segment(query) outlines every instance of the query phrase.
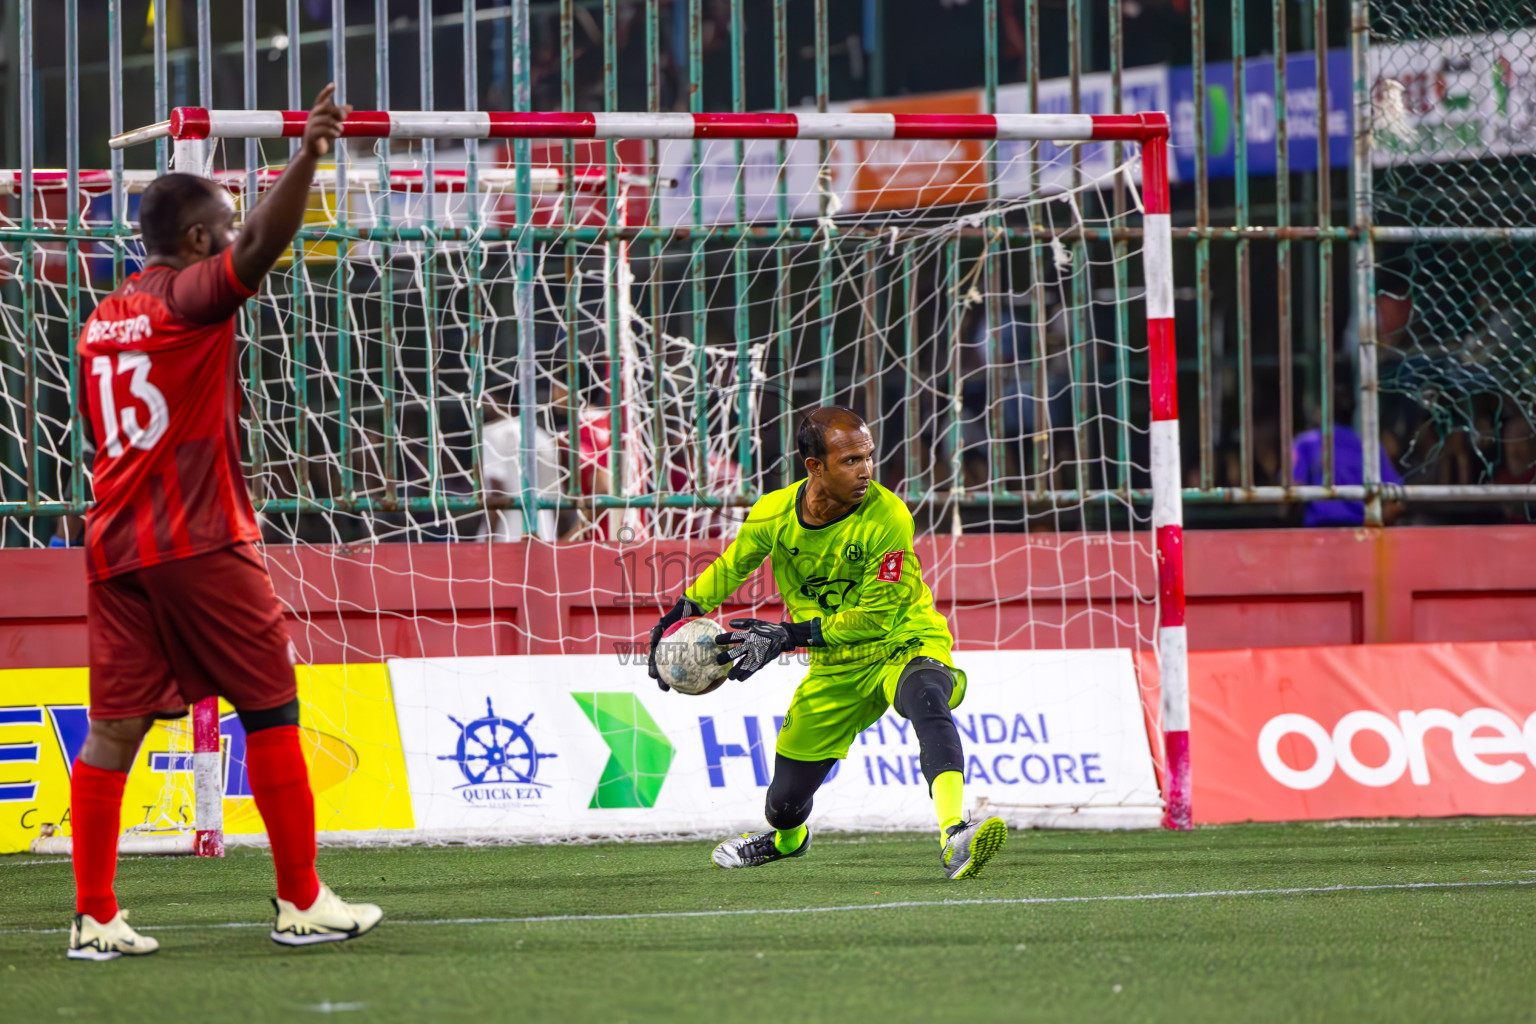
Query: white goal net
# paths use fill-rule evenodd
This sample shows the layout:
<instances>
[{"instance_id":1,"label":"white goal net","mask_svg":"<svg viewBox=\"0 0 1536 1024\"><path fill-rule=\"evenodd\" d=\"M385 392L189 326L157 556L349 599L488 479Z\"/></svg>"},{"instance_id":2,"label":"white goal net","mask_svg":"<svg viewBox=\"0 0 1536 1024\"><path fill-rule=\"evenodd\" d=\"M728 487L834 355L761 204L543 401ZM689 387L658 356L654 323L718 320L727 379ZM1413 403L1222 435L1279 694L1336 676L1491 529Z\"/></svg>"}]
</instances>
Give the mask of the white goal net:
<instances>
[{"instance_id":1,"label":"white goal net","mask_svg":"<svg viewBox=\"0 0 1536 1024\"><path fill-rule=\"evenodd\" d=\"M1134 142L759 140L474 143L353 140L318 176L305 233L239 318L242 446L276 588L290 611L321 829L335 840L546 838L717 830L743 816L708 803L710 785L754 800L797 669L783 665L754 697L660 695L644 675L644 636L657 615L732 537L753 498L804 477L793 442L798 415L821 403L845 404L867 419L877 447L879 481L906 501L917 523L921 569L957 639L957 662L1028 683L1030 674L1125 697L1053 697L1037 685L1032 711L994 727L983 704L961 728L983 778L974 791L1028 821L1152 824L1163 809L1151 766L1162 757L1152 687L1158 624L1140 149ZM87 178L75 192L39 178L39 218L62 227L72 203L91 240L0 248L0 272L28 283L0 303L6 339L32 384L0 397L1 471L45 504L89 497L88 441L73 428L69 328L143 256L131 226L142 175L125 178L121 237L111 235L110 178ZM169 729L142 756L162 755L146 825L191 828L190 743ZM242 206L282 167L286 143L266 141L259 166L243 167L240 143L214 144L206 163ZM232 841L261 828L244 785L238 722L223 708L225 829ZM841 771L900 789L924 816L916 769L898 754L855 752ZM1082 727L1082 700L1101 708L1102 761L1050 748L1052 730ZM839 812L841 824L901 828L920 820L877 800ZM9 528L37 546L70 534L60 516L12 517ZM771 579L763 572L727 608L778 615ZM1146 771L1114 782L1105 768L1140 758ZM577 787L578 762L594 764L596 786ZM704 793L667 806L664 786Z\"/></svg>"}]
</instances>

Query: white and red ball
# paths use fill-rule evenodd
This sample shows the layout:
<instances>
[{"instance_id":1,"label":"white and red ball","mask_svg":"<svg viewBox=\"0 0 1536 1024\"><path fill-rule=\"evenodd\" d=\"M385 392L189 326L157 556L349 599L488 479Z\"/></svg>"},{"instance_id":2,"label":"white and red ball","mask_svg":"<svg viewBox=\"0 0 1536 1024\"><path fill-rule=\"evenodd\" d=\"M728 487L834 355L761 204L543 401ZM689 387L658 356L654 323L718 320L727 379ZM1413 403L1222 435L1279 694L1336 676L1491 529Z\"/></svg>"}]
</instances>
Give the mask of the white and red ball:
<instances>
[{"instance_id":1,"label":"white and red ball","mask_svg":"<svg viewBox=\"0 0 1536 1024\"><path fill-rule=\"evenodd\" d=\"M667 629L657 646L656 663L660 679L677 692L692 695L699 695L711 692L725 680L731 666L717 664L718 656L730 649L716 644L715 637L727 631L707 616L682 619Z\"/></svg>"}]
</instances>

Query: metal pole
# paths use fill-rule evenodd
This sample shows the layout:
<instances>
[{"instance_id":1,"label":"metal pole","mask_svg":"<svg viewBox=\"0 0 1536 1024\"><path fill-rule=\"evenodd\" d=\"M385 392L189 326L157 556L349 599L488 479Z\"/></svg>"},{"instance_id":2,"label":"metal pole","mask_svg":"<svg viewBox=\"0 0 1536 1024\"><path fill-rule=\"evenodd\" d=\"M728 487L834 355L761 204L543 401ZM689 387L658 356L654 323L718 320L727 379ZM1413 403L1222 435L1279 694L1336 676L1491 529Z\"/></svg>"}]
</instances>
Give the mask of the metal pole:
<instances>
[{"instance_id":1,"label":"metal pole","mask_svg":"<svg viewBox=\"0 0 1536 1024\"><path fill-rule=\"evenodd\" d=\"M398 371L398 343L395 327L394 277L393 262L396 248L387 241L391 228L389 143L376 146L379 180L379 198L376 203L375 221L386 239L380 246L380 351L382 387L382 435L383 455L381 473L385 500L392 502L398 498L397 470L399 463L398 401L396 379ZM375 74L375 102L379 109L389 110L391 73L388 6L390 0L375 0L374 10Z\"/></svg>"},{"instance_id":2,"label":"metal pole","mask_svg":"<svg viewBox=\"0 0 1536 1024\"><path fill-rule=\"evenodd\" d=\"M423 321L422 346L426 367L426 451L430 494L434 515L441 506L439 501L444 496L441 469L441 446L439 410L438 317L436 279L437 247L431 239L436 227L435 140L425 139L422 143L423 164L422 221L428 240L421 250ZM435 110L432 0L419 0L418 71L419 102L423 110Z\"/></svg>"},{"instance_id":3,"label":"metal pole","mask_svg":"<svg viewBox=\"0 0 1536 1024\"><path fill-rule=\"evenodd\" d=\"M1373 221L1372 149L1373 143L1373 109L1369 63L1370 27L1370 0L1353 0L1351 46L1354 100L1354 159L1353 163L1354 225L1358 233L1354 241L1355 305L1358 344L1360 434L1362 443L1362 482L1370 495L1365 504L1365 525L1381 527L1383 511L1379 487L1381 479L1381 435L1379 423L1378 366L1374 242L1370 231Z\"/></svg>"},{"instance_id":4,"label":"metal pole","mask_svg":"<svg viewBox=\"0 0 1536 1024\"><path fill-rule=\"evenodd\" d=\"M1292 333L1293 313L1291 241L1283 235L1277 244L1277 348L1279 383L1280 467L1279 482L1282 487L1293 483L1292 450L1294 406L1293 383L1294 378ZM1283 231L1290 226L1291 207L1288 118L1276 117L1276 226ZM1275 100L1278 110L1286 109L1288 76L1287 0L1271 0L1275 59Z\"/></svg>"},{"instance_id":5,"label":"metal pole","mask_svg":"<svg viewBox=\"0 0 1536 1024\"><path fill-rule=\"evenodd\" d=\"M213 58L211 35L209 0L197 0L197 34L198 86L199 104L206 108L214 107L211 64Z\"/></svg>"},{"instance_id":6,"label":"metal pole","mask_svg":"<svg viewBox=\"0 0 1536 1024\"><path fill-rule=\"evenodd\" d=\"M832 182L829 158L830 146L825 140L818 144L818 218L826 237L818 251L817 274L819 289L817 316L820 336L820 404L828 404L834 399L836 374L833 323L833 290L830 267L837 234L829 216ZM826 112L829 100L829 52L827 14L827 0L814 0L814 47L816 104L818 112Z\"/></svg>"},{"instance_id":7,"label":"metal pole","mask_svg":"<svg viewBox=\"0 0 1536 1024\"><path fill-rule=\"evenodd\" d=\"M307 482L308 429L309 425L307 384L308 318L307 300L312 291L309 286L305 248L301 240L296 239L292 251L291 273L289 279L289 307L291 326L294 402L294 447L296 498L304 498L309 490ZM303 110L299 37L299 0L287 0L287 88L289 109ZM288 148L290 160L298 153L299 139L290 139Z\"/></svg>"},{"instance_id":8,"label":"metal pole","mask_svg":"<svg viewBox=\"0 0 1536 1024\"><path fill-rule=\"evenodd\" d=\"M80 227L79 177L80 167L78 0L66 0L65 11L66 177L67 228L71 236L66 244L66 271L68 339L72 342L80 336L81 316L80 243L77 233ZM69 438L70 463L68 501L84 512L83 433L85 426L79 413L79 360L70 356L68 360Z\"/></svg>"},{"instance_id":9,"label":"metal pole","mask_svg":"<svg viewBox=\"0 0 1536 1024\"><path fill-rule=\"evenodd\" d=\"M536 339L533 318L534 289L530 160L532 147L527 140L515 140L513 148L516 168L515 216L518 232L515 258L516 286L514 306L518 344L518 357L521 494L521 511L524 537L537 536L536 469ZM519 112L531 109L530 37L527 0L512 0L512 46L513 108ZM572 453L578 453L578 416L573 410L567 420ZM574 319L567 321L567 341L573 341ZM568 409L574 409L577 396L574 387L570 390ZM562 64L565 79L571 76L571 65ZM566 184L567 210L571 188ZM572 475L573 485L580 477Z\"/></svg>"},{"instance_id":10,"label":"metal pole","mask_svg":"<svg viewBox=\"0 0 1536 1024\"><path fill-rule=\"evenodd\" d=\"M777 345L783 382L779 415L779 452L784 470L779 482L781 487L789 485L796 478L798 461L792 446L792 433L794 429L794 378L791 364L793 340L790 324L793 313L790 295L790 260L786 245L773 246L775 273L774 285L775 301L774 317L777 327ZM787 0L774 0L773 22L774 38L774 110L785 111L788 107L788 47ZM787 189L787 145L780 139L775 144L776 175L775 192L775 232L781 237L788 226L789 216Z\"/></svg>"},{"instance_id":11,"label":"metal pole","mask_svg":"<svg viewBox=\"0 0 1536 1024\"><path fill-rule=\"evenodd\" d=\"M109 131L115 136L123 131L122 59L122 0L109 0L108 19L108 83ZM111 150L109 159L112 178L111 205L113 230L125 229L126 209L126 195L122 178L124 155L122 150ZM114 287L122 281L123 246L119 240L113 247Z\"/></svg>"},{"instance_id":12,"label":"metal pole","mask_svg":"<svg viewBox=\"0 0 1536 1024\"><path fill-rule=\"evenodd\" d=\"M691 330L695 381L706 381L707 302L705 233L702 229L703 144L696 140L691 143L690 183L692 223L695 230L690 242L689 282L692 319ZM703 56L702 51L702 0L688 0L688 105L690 113L703 111L702 98ZM708 423L705 386L696 390L693 405L695 422L693 471L697 479L708 470Z\"/></svg>"},{"instance_id":13,"label":"metal pole","mask_svg":"<svg viewBox=\"0 0 1536 1024\"><path fill-rule=\"evenodd\" d=\"M1031 292L1031 328L1034 407L1036 411L1034 457L1036 494L1043 493L1051 483L1053 435L1048 398L1050 392L1047 362L1049 355L1047 341L1046 291L1040 245L1032 243L1028 245ZM1027 68L1030 113L1039 113L1040 51L1040 0L1026 0ZM1030 194L1038 194L1040 189L1040 159L1033 155L1030 161ZM1027 212L1033 229L1036 210L1031 206Z\"/></svg>"},{"instance_id":14,"label":"metal pole","mask_svg":"<svg viewBox=\"0 0 1536 1024\"><path fill-rule=\"evenodd\" d=\"M267 394L263 384L263 352L259 340L260 317L247 305L241 309L240 320L244 333L254 343L247 345L247 392L253 405L253 414L246 419L249 438L253 499L265 498L265 423L270 419L266 408ZM242 0L242 74L243 98L247 109L258 109L255 0ZM244 142L244 187L241 193L241 217L247 217L258 200L257 185L261 150L258 140L248 137Z\"/></svg>"},{"instance_id":15,"label":"metal pole","mask_svg":"<svg viewBox=\"0 0 1536 1024\"><path fill-rule=\"evenodd\" d=\"M22 102L19 73L19 57L20 43L19 12L22 0L6 0L5 5L4 39L8 42L14 41L16 53L6 53L6 100L10 109L17 109ZM19 167L19 119L7 118L4 126L5 163L7 167ZM111 0L111 11L115 12L120 20L119 0Z\"/></svg>"},{"instance_id":16,"label":"metal pole","mask_svg":"<svg viewBox=\"0 0 1536 1024\"><path fill-rule=\"evenodd\" d=\"M355 492L352 417L353 413L351 383L354 338L351 329L349 302L353 277L350 261L350 242L344 235L349 220L348 165L348 145L342 138L333 142L335 223L342 236L336 242L335 262L332 273L336 291L334 308L337 351L337 384L339 403L338 444L340 455L339 483L344 496L350 500ZM331 9L331 79L335 84L334 102L344 106L350 98L347 79L345 3L333 3Z\"/></svg>"},{"instance_id":17,"label":"metal pole","mask_svg":"<svg viewBox=\"0 0 1536 1024\"><path fill-rule=\"evenodd\" d=\"M470 477L475 493L484 496L482 449L484 430L484 406L483 402L487 340L484 336L482 283L486 257L485 246L471 242L465 249L466 270L469 281L467 299L469 354L469 378L471 434ZM464 109L468 111L478 110L478 42L475 0L464 0L462 42ZM470 139L465 142L465 199L468 225L471 235L477 234L480 227L480 205L478 160L479 140ZM495 537L495 530L487 530L487 537ZM525 531L528 535L536 535L536 528ZM529 442L525 438L523 446L525 453Z\"/></svg>"},{"instance_id":18,"label":"metal pole","mask_svg":"<svg viewBox=\"0 0 1536 1024\"><path fill-rule=\"evenodd\" d=\"M1210 291L1210 240L1203 236L1196 240L1196 323L1198 359L1199 471L1200 486L1205 489L1214 486L1213 403L1219 399L1219 388L1215 379L1211 338ZM1208 229L1210 221L1205 61L1204 0L1190 0L1192 65L1196 148L1195 161L1196 222L1199 229Z\"/></svg>"},{"instance_id":19,"label":"metal pole","mask_svg":"<svg viewBox=\"0 0 1536 1024\"><path fill-rule=\"evenodd\" d=\"M659 415L665 394L666 354L663 338L665 334L664 241L656 238L649 245L650 273L648 282L652 372L651 493L660 493L669 488L668 468L672 463L672 454L663 417ZM645 9L645 72L648 112L661 112L661 80L659 4L646 4ZM647 228L659 222L659 192L654 179L648 184L645 222ZM646 144L646 165L654 176L659 163L659 141L649 139Z\"/></svg>"},{"instance_id":20,"label":"metal pole","mask_svg":"<svg viewBox=\"0 0 1536 1024\"><path fill-rule=\"evenodd\" d=\"M624 362L628 356L618 334L629 326L619 314L619 283L623 274L621 242L611 238L606 247L609 271L605 283L607 306L609 390L609 470L610 494L623 494L627 489L624 436L625 411L623 405ZM618 110L617 87L617 22L615 0L603 0L604 111ZM605 163L605 224L611 228L620 223L616 141L610 139L604 143ZM619 516L612 516L609 521L615 526L624 520Z\"/></svg>"},{"instance_id":21,"label":"metal pole","mask_svg":"<svg viewBox=\"0 0 1536 1024\"><path fill-rule=\"evenodd\" d=\"M1319 339L1320 419L1323 465L1322 484L1329 487L1335 483L1333 388L1334 380L1333 269L1333 241L1325 234L1320 240L1318 277L1319 297ZM1328 126L1329 106L1327 15L1327 0L1314 0L1314 30L1317 136L1318 228L1324 230L1331 226L1331 175Z\"/></svg>"},{"instance_id":22,"label":"metal pole","mask_svg":"<svg viewBox=\"0 0 1536 1024\"><path fill-rule=\"evenodd\" d=\"M299 0L287 0L286 10L287 48L287 89L289 109L296 110L303 109L302 105L299 29ZM288 145L290 158L298 152L299 139L290 139Z\"/></svg>"},{"instance_id":23,"label":"metal pole","mask_svg":"<svg viewBox=\"0 0 1536 1024\"><path fill-rule=\"evenodd\" d=\"M166 0L151 0L153 7L154 119L157 123L168 118L167 82ZM169 165L170 147L168 140L158 140L156 144L156 170L158 174L166 174Z\"/></svg>"},{"instance_id":24,"label":"metal pole","mask_svg":"<svg viewBox=\"0 0 1536 1024\"><path fill-rule=\"evenodd\" d=\"M868 72L868 95L872 98L885 96L885 0L865 0L865 28L864 33Z\"/></svg>"},{"instance_id":25,"label":"metal pole","mask_svg":"<svg viewBox=\"0 0 1536 1024\"><path fill-rule=\"evenodd\" d=\"M561 227L564 231L564 294L563 323L565 335L566 420L570 441L567 445L567 490L572 493L580 492L581 453L579 444L581 383L579 371L578 269L578 247L576 238L569 233L575 214L574 142L567 140L562 145L562 192ZM561 76L561 111L570 112L575 110L574 0L562 0L560 14ZM533 363L531 354L527 364L529 381L531 387ZM520 175L518 193L523 195L524 189ZM519 165L527 162L519 156Z\"/></svg>"},{"instance_id":26,"label":"metal pole","mask_svg":"<svg viewBox=\"0 0 1536 1024\"><path fill-rule=\"evenodd\" d=\"M733 326L736 339L737 381L737 443L736 460L741 469L739 489L742 494L750 493L752 442L758 428L751 415L753 404L750 390L749 315L747 240L735 242L733 250L733 283L734 295ZM743 21L742 0L731 0L729 12L732 103L731 111L739 113L746 111L744 52L745 27ZM739 226L747 223L744 173L734 175L735 219ZM744 143L737 139L733 144L735 167L744 168Z\"/></svg>"},{"instance_id":27,"label":"metal pole","mask_svg":"<svg viewBox=\"0 0 1536 1024\"><path fill-rule=\"evenodd\" d=\"M1243 487L1253 487L1254 464L1253 437L1253 336L1251 298L1250 241L1241 236L1236 243L1236 267L1237 293L1235 297L1238 362L1239 485ZM1246 105L1247 101L1246 80L1246 0L1231 0L1233 73L1235 224L1241 230L1250 225L1250 203Z\"/></svg>"},{"instance_id":28,"label":"metal pole","mask_svg":"<svg viewBox=\"0 0 1536 1024\"><path fill-rule=\"evenodd\" d=\"M1007 488L1006 467L1007 455L1003 440L1005 429L1003 409L1002 354L1003 311L1001 293L1002 267L1000 254L996 252L993 234L1002 224L1001 216L993 215L987 219L988 235L983 244L986 336L984 340L987 357L984 373L985 395L989 407L986 417L992 437L987 453L991 491L1000 492ZM983 30L984 113L996 114L999 71L998 64L998 0L986 0L983 9ZM986 146L987 204L994 207L998 196L997 180L998 176L997 149L995 141L989 141Z\"/></svg>"},{"instance_id":29,"label":"metal pole","mask_svg":"<svg viewBox=\"0 0 1536 1024\"><path fill-rule=\"evenodd\" d=\"M25 425L23 464L26 472L26 499L29 509L38 503L37 375L36 366L39 325L35 313L35 243L29 239L22 243L22 329L24 338L23 353L23 394ZM33 0L20 0L18 55L20 93L21 197L21 219L23 229L29 232L35 227L34 160L34 141L35 91L32 30Z\"/></svg>"}]
</instances>

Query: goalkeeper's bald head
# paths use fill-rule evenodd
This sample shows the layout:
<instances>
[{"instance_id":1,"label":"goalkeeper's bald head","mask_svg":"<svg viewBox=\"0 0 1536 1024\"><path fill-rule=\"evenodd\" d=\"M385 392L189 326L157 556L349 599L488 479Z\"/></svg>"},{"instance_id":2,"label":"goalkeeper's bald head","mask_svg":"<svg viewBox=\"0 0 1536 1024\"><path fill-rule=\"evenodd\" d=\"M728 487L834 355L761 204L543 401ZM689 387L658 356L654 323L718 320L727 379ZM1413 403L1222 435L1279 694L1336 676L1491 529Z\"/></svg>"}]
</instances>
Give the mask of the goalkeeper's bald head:
<instances>
[{"instance_id":1,"label":"goalkeeper's bald head","mask_svg":"<svg viewBox=\"0 0 1536 1024\"><path fill-rule=\"evenodd\" d=\"M803 415L797 431L797 449L802 460L817 459L825 462L829 451L828 438L837 431L859 432L868 430L864 419L851 409L840 405L824 405L810 410Z\"/></svg>"}]
</instances>

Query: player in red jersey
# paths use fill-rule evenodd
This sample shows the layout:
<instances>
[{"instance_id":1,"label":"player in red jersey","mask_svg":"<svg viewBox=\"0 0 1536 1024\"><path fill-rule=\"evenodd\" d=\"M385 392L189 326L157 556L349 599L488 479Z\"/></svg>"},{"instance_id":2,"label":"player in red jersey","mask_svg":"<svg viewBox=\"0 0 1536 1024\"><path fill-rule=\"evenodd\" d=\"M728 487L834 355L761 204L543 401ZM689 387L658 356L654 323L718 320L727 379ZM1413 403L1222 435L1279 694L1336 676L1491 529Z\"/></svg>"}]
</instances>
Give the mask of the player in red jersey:
<instances>
[{"instance_id":1,"label":"player in red jersey","mask_svg":"<svg viewBox=\"0 0 1536 1024\"><path fill-rule=\"evenodd\" d=\"M139 211L147 264L97 305L78 340L82 405L95 437L94 504L86 518L91 728L72 773L73 862L78 895L68 957L96 961L155 952L159 943L127 926L113 891L123 787L145 734L157 718L181 717L191 702L218 694L235 706L247 735L247 770L256 805L267 827L277 876L275 942L298 945L352 938L373 928L382 916L378 906L344 903L317 879L314 803L297 725L299 714L292 649L274 591L255 544L260 538L238 456L234 318L301 228L317 165L350 109L335 105L327 85L309 114L299 151L237 233L231 197L213 181L185 174L166 174L146 188Z\"/></svg>"}]
</instances>

